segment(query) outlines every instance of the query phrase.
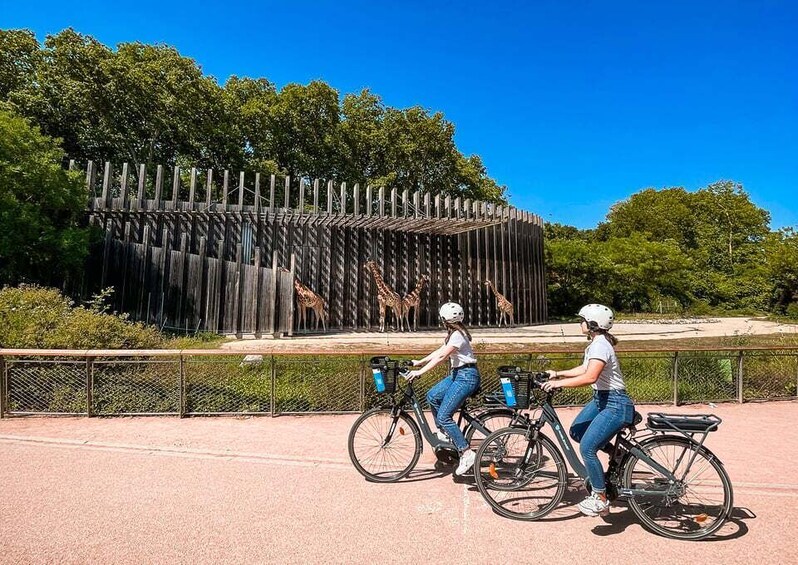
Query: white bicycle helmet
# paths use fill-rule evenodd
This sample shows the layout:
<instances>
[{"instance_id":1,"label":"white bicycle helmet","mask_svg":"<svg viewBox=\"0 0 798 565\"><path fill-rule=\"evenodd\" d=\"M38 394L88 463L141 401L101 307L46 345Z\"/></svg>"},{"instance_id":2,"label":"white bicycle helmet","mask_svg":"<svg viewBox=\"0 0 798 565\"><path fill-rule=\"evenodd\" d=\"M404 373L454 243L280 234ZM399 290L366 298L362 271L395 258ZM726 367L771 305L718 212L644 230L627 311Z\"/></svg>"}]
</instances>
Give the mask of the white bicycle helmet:
<instances>
[{"instance_id":1,"label":"white bicycle helmet","mask_svg":"<svg viewBox=\"0 0 798 565\"><path fill-rule=\"evenodd\" d=\"M612 328L614 321L614 315L611 309L606 306L598 304L589 304L582 307L578 313L579 317L584 319L588 324L588 329L597 329L608 330Z\"/></svg>"},{"instance_id":2,"label":"white bicycle helmet","mask_svg":"<svg viewBox=\"0 0 798 565\"><path fill-rule=\"evenodd\" d=\"M453 323L462 322L464 318L464 310L459 304L452 302L447 302L440 307L439 314L442 320L446 322Z\"/></svg>"}]
</instances>

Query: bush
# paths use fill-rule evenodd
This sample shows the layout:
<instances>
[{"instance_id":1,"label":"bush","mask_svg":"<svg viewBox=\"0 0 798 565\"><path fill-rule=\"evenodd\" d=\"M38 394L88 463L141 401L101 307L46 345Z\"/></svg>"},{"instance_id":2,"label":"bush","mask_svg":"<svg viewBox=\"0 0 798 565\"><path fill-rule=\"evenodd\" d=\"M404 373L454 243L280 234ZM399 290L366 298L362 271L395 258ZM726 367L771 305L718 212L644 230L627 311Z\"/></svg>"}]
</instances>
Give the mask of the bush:
<instances>
[{"instance_id":1,"label":"bush","mask_svg":"<svg viewBox=\"0 0 798 565\"><path fill-rule=\"evenodd\" d=\"M163 346L165 340L157 330L139 323L130 322L125 315L118 316L76 305L56 289L25 285L14 288L7 287L0 290L0 347L9 348L72 349L158 348Z\"/></svg>"}]
</instances>

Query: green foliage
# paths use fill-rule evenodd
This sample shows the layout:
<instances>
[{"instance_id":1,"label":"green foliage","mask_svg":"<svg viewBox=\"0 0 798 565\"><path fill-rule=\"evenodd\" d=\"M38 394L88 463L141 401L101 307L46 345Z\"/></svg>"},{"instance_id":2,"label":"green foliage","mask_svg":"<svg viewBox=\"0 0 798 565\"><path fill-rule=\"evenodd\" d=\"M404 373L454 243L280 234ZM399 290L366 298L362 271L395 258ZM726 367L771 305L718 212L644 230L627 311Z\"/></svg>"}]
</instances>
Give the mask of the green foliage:
<instances>
[{"instance_id":1,"label":"green foliage","mask_svg":"<svg viewBox=\"0 0 798 565\"><path fill-rule=\"evenodd\" d=\"M11 348L74 349L153 348L163 346L163 337L153 328L128 321L125 316L116 316L75 305L54 289L22 285L17 288L6 287L0 290L0 347Z\"/></svg>"},{"instance_id":2,"label":"green foliage","mask_svg":"<svg viewBox=\"0 0 798 565\"><path fill-rule=\"evenodd\" d=\"M24 280L33 280L44 283L59 281L80 271L88 251L89 232L81 223L85 207L85 194L78 174L65 171L62 167L63 152L55 141L45 136L6 106L0 105L0 282L15 283Z\"/></svg>"},{"instance_id":3,"label":"green foliage","mask_svg":"<svg viewBox=\"0 0 798 565\"><path fill-rule=\"evenodd\" d=\"M645 189L612 206L605 221L594 230L582 230L557 224L546 225L546 241L550 310L553 315L569 314L586 302L605 302L624 312L656 311L658 304L673 302L695 314L729 312L753 314L769 309L784 313L795 298L798 287L795 266L798 253L793 232L768 233L769 214L752 203L741 185L723 180L691 193L682 188Z\"/></svg>"},{"instance_id":4,"label":"green foliage","mask_svg":"<svg viewBox=\"0 0 798 565\"><path fill-rule=\"evenodd\" d=\"M370 181L373 185L447 193L503 203L505 189L488 176L480 157L462 155L454 144L454 126L441 115L418 107L403 109L386 108L379 97L366 90L339 98L339 92L318 79L306 85L290 83L278 91L268 79L231 77L222 88L213 77L204 74L196 62L169 46L122 42L113 50L91 37L68 29L48 37L41 47L31 32L0 30L0 101L7 100L40 126L45 134L62 139L64 149L71 158L151 164L244 168L265 173L283 173L296 177L335 178L352 183Z\"/></svg>"}]
</instances>

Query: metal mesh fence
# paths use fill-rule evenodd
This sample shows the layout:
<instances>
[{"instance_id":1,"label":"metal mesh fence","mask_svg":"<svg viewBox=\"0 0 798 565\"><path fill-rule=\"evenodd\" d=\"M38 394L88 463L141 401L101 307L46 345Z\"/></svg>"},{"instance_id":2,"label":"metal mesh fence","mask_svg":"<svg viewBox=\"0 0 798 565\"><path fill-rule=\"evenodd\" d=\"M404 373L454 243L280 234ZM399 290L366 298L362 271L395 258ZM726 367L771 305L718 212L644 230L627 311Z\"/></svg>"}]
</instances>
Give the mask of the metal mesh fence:
<instances>
[{"instance_id":1,"label":"metal mesh fence","mask_svg":"<svg viewBox=\"0 0 798 565\"><path fill-rule=\"evenodd\" d=\"M242 413L262 414L271 413L272 381L272 359L268 356L245 360L244 356L219 357L203 356L186 358L184 363L185 383L185 409L187 414Z\"/></svg>"},{"instance_id":2,"label":"metal mesh fence","mask_svg":"<svg viewBox=\"0 0 798 565\"><path fill-rule=\"evenodd\" d=\"M357 412L388 402L388 397L376 393L369 364L370 354L272 355L256 356L223 352L165 352L155 356L132 351L128 357L98 358L78 355L45 359L40 356L0 355L2 415L34 413L108 415L135 414L269 414ZM798 397L798 350L735 350L729 351L623 352L618 354L629 393L636 403L682 403L787 399ZM501 390L496 370L503 365L519 366L526 370L566 370L582 363L582 353L549 352L545 353L478 353L483 394ZM558 405L582 405L592 396L589 387L563 389L554 398ZM423 401L430 387L446 374L440 366L415 383L416 392ZM469 400L471 405L479 405L479 398ZM396 355L402 359L410 359L412 355Z\"/></svg>"},{"instance_id":3,"label":"metal mesh fence","mask_svg":"<svg viewBox=\"0 0 798 565\"><path fill-rule=\"evenodd\" d=\"M179 359L127 359L110 361L95 361L92 365L92 413L99 415L134 414L176 414L180 412L180 390L181 382L179 366Z\"/></svg>"},{"instance_id":4,"label":"metal mesh fence","mask_svg":"<svg viewBox=\"0 0 798 565\"><path fill-rule=\"evenodd\" d=\"M62 413L66 414L87 413L87 376L85 360L68 360L64 361L23 359L8 361L6 365L7 388L5 387L8 400L6 404L8 411L14 413Z\"/></svg>"},{"instance_id":5,"label":"metal mesh fence","mask_svg":"<svg viewBox=\"0 0 798 565\"><path fill-rule=\"evenodd\" d=\"M743 376L742 381L743 400L762 400L795 398L798 394L798 353L785 351L756 351L743 354L742 363Z\"/></svg>"}]
</instances>

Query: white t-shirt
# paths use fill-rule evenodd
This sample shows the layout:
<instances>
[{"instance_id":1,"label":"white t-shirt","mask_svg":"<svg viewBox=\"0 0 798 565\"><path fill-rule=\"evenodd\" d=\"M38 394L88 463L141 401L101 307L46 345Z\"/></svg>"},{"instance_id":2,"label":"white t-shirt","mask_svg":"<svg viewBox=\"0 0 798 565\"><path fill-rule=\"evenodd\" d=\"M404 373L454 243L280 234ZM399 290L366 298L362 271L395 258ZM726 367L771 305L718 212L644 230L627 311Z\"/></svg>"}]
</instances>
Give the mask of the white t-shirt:
<instances>
[{"instance_id":1,"label":"white t-shirt","mask_svg":"<svg viewBox=\"0 0 798 565\"><path fill-rule=\"evenodd\" d=\"M609 390L625 389L625 385L621 371L619 362L613 347L606 337L601 334L597 334L585 350L583 363L583 367L587 368L590 359L598 359L605 363L597 381L592 386L593 389L604 391Z\"/></svg>"},{"instance_id":2,"label":"white t-shirt","mask_svg":"<svg viewBox=\"0 0 798 565\"><path fill-rule=\"evenodd\" d=\"M466 338L458 331L454 331L445 344L456 347L455 351L450 354L450 364L451 368L456 368L471 363L475 363L476 359L470 341Z\"/></svg>"}]
</instances>

